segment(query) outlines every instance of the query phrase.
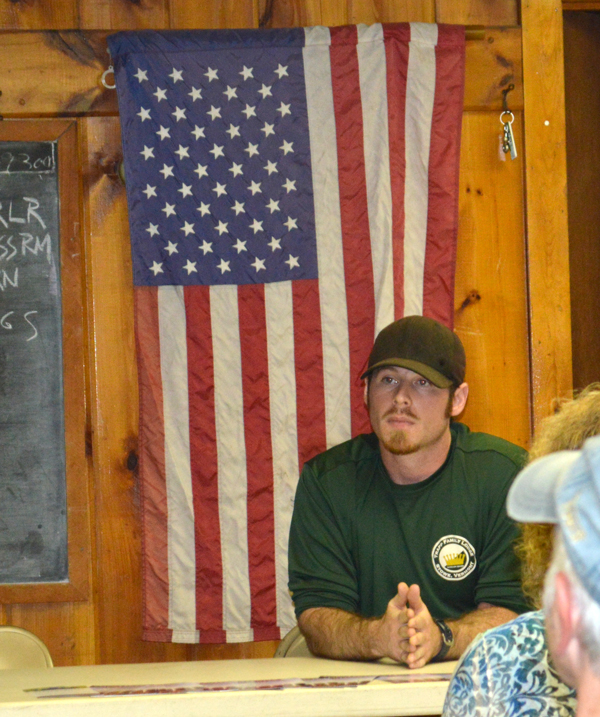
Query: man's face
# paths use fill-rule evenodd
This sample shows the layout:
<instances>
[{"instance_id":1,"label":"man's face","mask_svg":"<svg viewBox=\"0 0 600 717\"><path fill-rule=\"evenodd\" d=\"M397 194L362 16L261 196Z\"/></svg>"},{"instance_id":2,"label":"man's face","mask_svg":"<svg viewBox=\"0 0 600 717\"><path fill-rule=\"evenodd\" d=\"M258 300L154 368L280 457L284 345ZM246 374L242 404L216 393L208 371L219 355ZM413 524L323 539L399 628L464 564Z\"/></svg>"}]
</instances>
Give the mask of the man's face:
<instances>
[{"instance_id":1,"label":"man's face","mask_svg":"<svg viewBox=\"0 0 600 717\"><path fill-rule=\"evenodd\" d=\"M449 420L454 411L452 405L450 390L438 388L421 375L405 368L391 366L379 369L373 373L365 391L365 398L372 427L382 446L390 452L397 455L405 455L434 446L441 440L449 429Z\"/></svg>"}]
</instances>

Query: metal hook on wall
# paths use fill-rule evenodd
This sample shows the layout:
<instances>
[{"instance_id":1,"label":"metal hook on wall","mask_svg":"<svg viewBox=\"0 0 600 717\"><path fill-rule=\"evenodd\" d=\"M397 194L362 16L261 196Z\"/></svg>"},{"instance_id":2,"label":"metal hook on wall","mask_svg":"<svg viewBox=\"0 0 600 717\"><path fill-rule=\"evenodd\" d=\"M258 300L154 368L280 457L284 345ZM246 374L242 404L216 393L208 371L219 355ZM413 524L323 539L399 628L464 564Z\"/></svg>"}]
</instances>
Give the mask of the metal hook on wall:
<instances>
[{"instance_id":1,"label":"metal hook on wall","mask_svg":"<svg viewBox=\"0 0 600 717\"><path fill-rule=\"evenodd\" d=\"M516 159L517 153L512 126L514 119L514 115L508 106L507 99L507 94L514 89L514 84L511 84L502 91L503 99L503 109L500 116L500 121L503 126L503 134L501 147L504 154L510 154L512 160Z\"/></svg>"},{"instance_id":2,"label":"metal hook on wall","mask_svg":"<svg viewBox=\"0 0 600 717\"><path fill-rule=\"evenodd\" d=\"M107 89L112 89L112 90L116 89L116 85L114 81L114 68L111 61L111 63L108 68L103 73L101 77L101 82L103 86ZM111 74L113 74L113 83L109 84L106 78ZM110 50L107 49L107 54L108 52L110 58Z\"/></svg>"},{"instance_id":3,"label":"metal hook on wall","mask_svg":"<svg viewBox=\"0 0 600 717\"><path fill-rule=\"evenodd\" d=\"M509 84L503 91L502 89L503 103L503 112L511 112L508 108L507 99L507 94L515 88L514 84Z\"/></svg>"}]
</instances>

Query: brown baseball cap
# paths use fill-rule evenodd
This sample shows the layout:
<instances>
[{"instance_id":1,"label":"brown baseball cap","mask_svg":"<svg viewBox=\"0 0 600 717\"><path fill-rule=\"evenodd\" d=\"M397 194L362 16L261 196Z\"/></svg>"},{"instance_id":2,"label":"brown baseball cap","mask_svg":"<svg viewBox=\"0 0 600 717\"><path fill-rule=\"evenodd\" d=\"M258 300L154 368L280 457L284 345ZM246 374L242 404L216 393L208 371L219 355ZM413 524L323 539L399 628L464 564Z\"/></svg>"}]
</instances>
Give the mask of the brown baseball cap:
<instances>
[{"instance_id":1,"label":"brown baseball cap","mask_svg":"<svg viewBox=\"0 0 600 717\"><path fill-rule=\"evenodd\" d=\"M378 334L369 358L367 369L360 378L365 378L378 368L386 366L397 366L409 369L421 375L440 388L456 387L463 383L466 369L466 358L464 348L458 336L446 326L430 318L416 315L405 317L390 324Z\"/></svg>"}]
</instances>

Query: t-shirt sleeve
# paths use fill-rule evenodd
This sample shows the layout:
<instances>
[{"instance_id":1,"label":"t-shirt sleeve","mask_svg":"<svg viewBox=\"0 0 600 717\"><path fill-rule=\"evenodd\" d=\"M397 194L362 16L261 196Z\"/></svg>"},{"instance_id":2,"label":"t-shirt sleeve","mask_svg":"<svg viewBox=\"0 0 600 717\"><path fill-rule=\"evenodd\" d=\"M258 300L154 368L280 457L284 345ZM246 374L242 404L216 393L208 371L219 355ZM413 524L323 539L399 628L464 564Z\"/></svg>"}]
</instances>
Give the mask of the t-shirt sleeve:
<instances>
[{"instance_id":1,"label":"t-shirt sleeve","mask_svg":"<svg viewBox=\"0 0 600 717\"><path fill-rule=\"evenodd\" d=\"M356 567L351 554L350 525L343 518L343 511L339 505L334 505L324 489L322 482L315 475L310 465L305 465L296 492L289 541L289 585L297 617L306 609L316 607L334 607L353 612L358 610L359 602ZM348 495L341 498L343 504Z\"/></svg>"},{"instance_id":2,"label":"t-shirt sleeve","mask_svg":"<svg viewBox=\"0 0 600 717\"><path fill-rule=\"evenodd\" d=\"M485 537L483 550L479 557L479 578L475 594L475 603L487 603L512 610L520 614L532 609L522 592L520 563L515 552L515 545L518 535L518 529L516 523L508 517L506 510L506 498L508 490L519 468L511 462L510 466L504 471L504 475L497 475L487 485L487 513L485 517Z\"/></svg>"}]
</instances>

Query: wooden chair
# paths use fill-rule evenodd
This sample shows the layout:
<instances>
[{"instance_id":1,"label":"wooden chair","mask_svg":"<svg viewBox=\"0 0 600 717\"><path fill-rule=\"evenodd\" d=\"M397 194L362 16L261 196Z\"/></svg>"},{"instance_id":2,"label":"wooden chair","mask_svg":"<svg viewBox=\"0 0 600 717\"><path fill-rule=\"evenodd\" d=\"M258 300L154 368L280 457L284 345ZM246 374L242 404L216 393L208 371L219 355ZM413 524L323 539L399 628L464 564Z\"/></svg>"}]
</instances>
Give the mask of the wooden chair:
<instances>
[{"instance_id":1,"label":"wooden chair","mask_svg":"<svg viewBox=\"0 0 600 717\"><path fill-rule=\"evenodd\" d=\"M53 662L50 654L45 644L34 634L22 628L11 626L0 626L0 669L46 668L53 667Z\"/></svg>"}]
</instances>

